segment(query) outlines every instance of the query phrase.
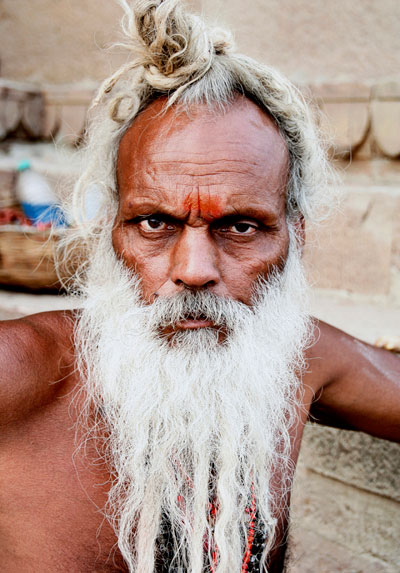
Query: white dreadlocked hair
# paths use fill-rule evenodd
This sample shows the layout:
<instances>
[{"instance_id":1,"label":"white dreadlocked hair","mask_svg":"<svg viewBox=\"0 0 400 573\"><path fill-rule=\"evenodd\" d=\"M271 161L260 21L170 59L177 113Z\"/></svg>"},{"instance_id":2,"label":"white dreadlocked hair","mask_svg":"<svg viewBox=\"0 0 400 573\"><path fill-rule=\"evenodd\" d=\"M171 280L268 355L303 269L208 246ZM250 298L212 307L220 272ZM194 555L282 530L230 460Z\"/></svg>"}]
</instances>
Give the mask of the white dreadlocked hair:
<instances>
[{"instance_id":1,"label":"white dreadlocked hair","mask_svg":"<svg viewBox=\"0 0 400 573\"><path fill-rule=\"evenodd\" d=\"M332 202L331 190L327 189L332 173L312 113L299 90L276 70L235 52L230 34L224 30L209 26L198 16L188 12L180 0L118 0L124 11L122 22L124 38L119 44L130 50L131 59L102 83L90 109L83 162L84 168L71 196L67 198L65 209L75 224L74 232L70 232L63 246L85 246L89 255L96 246L100 233L111 231L116 212L118 197L116 174L116 161L121 138L141 111L161 95L167 98L167 107L177 104L178 111L189 111L192 106L201 103L221 112L231 103L237 94L242 94L255 102L274 119L287 145L290 159L287 195L287 212L288 222L302 216L307 220L321 220ZM85 197L89 188L96 189L100 206L97 217L89 220L85 213ZM86 273L75 272L75 286L79 279ZM79 266L80 271L84 270L84 263Z\"/></svg>"}]
</instances>

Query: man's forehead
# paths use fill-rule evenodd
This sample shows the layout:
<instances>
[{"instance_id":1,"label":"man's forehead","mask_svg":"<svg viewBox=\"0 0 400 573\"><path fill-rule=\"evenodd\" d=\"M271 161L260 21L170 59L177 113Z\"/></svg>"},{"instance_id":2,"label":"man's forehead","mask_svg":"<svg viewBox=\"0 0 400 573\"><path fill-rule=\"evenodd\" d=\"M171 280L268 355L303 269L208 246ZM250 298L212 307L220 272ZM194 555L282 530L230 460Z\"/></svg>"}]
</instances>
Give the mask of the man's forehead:
<instances>
[{"instance_id":1,"label":"man's forehead","mask_svg":"<svg viewBox=\"0 0 400 573\"><path fill-rule=\"evenodd\" d=\"M118 181L120 185L132 184L132 180L156 163L171 167L171 175L179 175L179 165L184 165L185 172L195 175L208 173L212 175L223 163L231 173L237 172L243 174L250 170L256 172L261 177L271 177L282 183L286 183L288 170L288 151L284 140L272 118L254 103L243 96L238 96L222 111L211 108L205 104L197 104L184 111L177 105L166 109L166 98L160 98L148 106L134 121L121 140L118 156Z\"/></svg>"}]
</instances>

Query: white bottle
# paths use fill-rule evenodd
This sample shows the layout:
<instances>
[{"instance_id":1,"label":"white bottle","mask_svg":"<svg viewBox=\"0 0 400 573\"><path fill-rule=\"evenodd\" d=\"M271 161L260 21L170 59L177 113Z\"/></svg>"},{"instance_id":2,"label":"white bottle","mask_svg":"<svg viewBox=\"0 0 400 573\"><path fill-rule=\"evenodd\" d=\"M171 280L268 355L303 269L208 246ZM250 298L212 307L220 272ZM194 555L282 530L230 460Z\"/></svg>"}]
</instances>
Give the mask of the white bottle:
<instances>
[{"instance_id":1,"label":"white bottle","mask_svg":"<svg viewBox=\"0 0 400 573\"><path fill-rule=\"evenodd\" d=\"M64 225L64 219L58 204L57 198L49 183L44 176L32 169L29 161L25 160L19 163L17 168L18 172L18 177L16 187L16 192L17 198L26 216L31 220L34 225L50 226L51 224L60 225Z\"/></svg>"}]
</instances>

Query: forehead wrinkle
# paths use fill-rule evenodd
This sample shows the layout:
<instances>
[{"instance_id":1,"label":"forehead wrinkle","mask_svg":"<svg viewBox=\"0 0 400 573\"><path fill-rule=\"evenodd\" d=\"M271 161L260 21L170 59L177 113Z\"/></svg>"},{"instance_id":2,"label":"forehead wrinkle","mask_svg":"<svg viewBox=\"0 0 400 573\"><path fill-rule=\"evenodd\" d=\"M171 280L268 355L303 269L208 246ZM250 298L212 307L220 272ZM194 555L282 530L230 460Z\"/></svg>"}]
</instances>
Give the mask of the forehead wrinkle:
<instances>
[{"instance_id":1,"label":"forehead wrinkle","mask_svg":"<svg viewBox=\"0 0 400 573\"><path fill-rule=\"evenodd\" d=\"M200 174L179 173L157 174L156 170L147 169L130 176L130 184L121 195L125 195L127 190L137 194L146 191L152 194L157 194L154 201L171 200L169 193L173 192L177 197L180 191L190 192L195 188L201 193L209 193L211 189L216 190L213 194L218 195L218 187L223 195L227 190L231 197L243 195L248 200L250 194L253 198L259 193L263 194L262 201L268 200L268 195L272 197L286 190L287 179L283 173L272 182L272 178L266 181L264 173L261 177L253 173L250 181L247 173L237 173L224 170L220 172ZM266 184L268 184L268 192L264 194Z\"/></svg>"},{"instance_id":2,"label":"forehead wrinkle","mask_svg":"<svg viewBox=\"0 0 400 573\"><path fill-rule=\"evenodd\" d=\"M128 192L132 191L136 199L140 201L143 196L149 198L155 202L165 201L170 202L172 192L177 200L180 195L191 193L195 187L199 194L205 194L222 197L228 190L231 201L242 196L244 201L249 201L249 196L255 199L259 193L263 202L270 203L268 199L280 194L285 197L287 179L284 173L273 182L268 180L268 193L264 193L266 186L266 176L257 176L253 174L250 181L247 173L234 173L227 171L218 172L194 175L185 173L171 173L167 175L163 174L162 178L155 177L150 173L141 173L137 176L131 175L130 184L124 185L124 192L120 192L120 202L135 198Z\"/></svg>"},{"instance_id":3,"label":"forehead wrinkle","mask_svg":"<svg viewBox=\"0 0 400 573\"><path fill-rule=\"evenodd\" d=\"M180 164L201 168L202 167L213 166L222 163L230 165L246 165L258 167L268 166L274 168L279 167L279 171L287 169L286 161L282 161L282 156L287 155L284 149L278 157L274 157L278 149L273 149L272 153L268 154L265 149L261 150L256 155L253 153L246 155L246 146L237 145L238 157L229 157L229 153L227 153L228 144L219 157L215 150L204 152L198 152L192 149L188 151L179 150L179 160L177 159L176 152L167 151L163 152L158 149L154 152L146 153L144 163L167 166L169 165Z\"/></svg>"},{"instance_id":4,"label":"forehead wrinkle","mask_svg":"<svg viewBox=\"0 0 400 573\"><path fill-rule=\"evenodd\" d=\"M215 150L199 153L191 149L187 151L179 149L179 160L175 151L163 151L158 149L153 153L146 153L142 160L142 169L137 171L146 171L157 174L157 168L160 167L160 176L162 169L179 174L187 170L192 175L204 176L215 173L244 173L253 177L288 177L289 162L286 148L272 148L271 153L263 148L255 156L253 148L251 154L246 154L246 146L237 146L238 155L232 157L227 150L227 145L219 157ZM204 172L208 169L213 171Z\"/></svg>"},{"instance_id":5,"label":"forehead wrinkle","mask_svg":"<svg viewBox=\"0 0 400 573\"><path fill-rule=\"evenodd\" d=\"M274 193L279 193L280 189L271 190L271 194L268 198L264 197L258 197L257 194L251 194L249 199L249 193L245 191L240 190L232 192L229 197L229 202L223 201L224 197L217 193L210 192L210 186L206 185L201 190L199 186L193 187L176 187L176 191L175 198L179 201L171 203L170 198L167 194L171 191L161 188L146 188L141 190L140 194L133 197L127 197L125 201L120 201L120 209L122 213L126 212L128 214L130 210L135 210L150 214L158 210L170 214L185 217L189 212L193 211L193 206L201 207L203 205L207 205L207 201L213 196L222 200L221 211L221 216L228 216L239 213L246 213L250 216L257 216L260 212L265 215L269 216L276 217L285 205L285 201L273 202ZM197 201L190 202L190 196L197 191ZM202 194L206 196L203 199ZM166 198L170 200L165 201Z\"/></svg>"},{"instance_id":6,"label":"forehead wrinkle","mask_svg":"<svg viewBox=\"0 0 400 573\"><path fill-rule=\"evenodd\" d=\"M241 164L255 166L263 165L265 163L263 162L246 160L242 159L211 159L209 154L209 158L203 161L195 161L190 159L186 159L181 155L178 161L175 157L175 159L163 160L156 158L150 158L152 159L145 162L147 163L166 166L171 165L181 165L197 167L201 167L214 166L222 163L227 164L234 164L232 165ZM189 154L192 156L194 154Z\"/></svg>"},{"instance_id":7,"label":"forehead wrinkle","mask_svg":"<svg viewBox=\"0 0 400 573\"><path fill-rule=\"evenodd\" d=\"M214 146L212 156L217 158L216 161L222 160L226 160L227 150L232 151L237 151L240 160L243 156L253 157L257 158L255 162L264 161L268 150L264 146L261 148L255 144L250 144L242 142L234 142L226 139L220 147L215 146L215 141L213 142ZM148 143L143 151L148 155L158 158L171 157L173 161L175 157L175 153L173 144L176 138L170 138L168 142L162 141L158 143L152 142ZM200 158L204 157L206 164L210 159L209 140L205 140L208 145L204 145L204 149L197 149L196 146L191 145L189 149L180 151L182 157L186 156ZM272 147L271 151L278 151L277 147ZM176 140L176 143L181 144L183 140ZM281 150L285 153L286 149Z\"/></svg>"},{"instance_id":8,"label":"forehead wrinkle","mask_svg":"<svg viewBox=\"0 0 400 573\"><path fill-rule=\"evenodd\" d=\"M286 169L280 169L278 173L270 164L264 162L263 169L260 173L255 173L253 168L254 164L238 160L239 161L225 161L218 169L219 162L215 161L204 164L200 164L193 162L171 161L173 162L157 163L149 162L145 167L128 177L128 181L139 181L144 183L148 179L155 180L160 179L167 180L171 178L187 179L192 180L197 179L202 180L207 178L228 177L240 179L246 177L249 182L250 187L254 181L265 181L265 177L271 180L278 180L282 182L287 178L287 173ZM165 169L159 170L160 164Z\"/></svg>"},{"instance_id":9,"label":"forehead wrinkle","mask_svg":"<svg viewBox=\"0 0 400 573\"><path fill-rule=\"evenodd\" d=\"M225 196L221 187L221 183L217 182L208 182L203 184L199 184L191 182L177 182L174 180L172 185L165 185L161 186L151 185L141 185L135 197L126 197L126 200L131 203L138 203L144 200L151 200L155 202L171 202L170 192L174 193L174 198L179 199L181 194L187 194L195 191L200 195L207 194L222 198ZM247 202L252 199L258 199L258 194L264 193L264 185L253 185L249 188L245 188L240 185L236 190L234 185L226 185L225 183L224 188L229 187L229 203L237 200ZM268 195L259 196L259 204L269 203L269 199L271 199L277 195L282 195L284 198L284 186L276 186L268 190Z\"/></svg>"},{"instance_id":10,"label":"forehead wrinkle","mask_svg":"<svg viewBox=\"0 0 400 573\"><path fill-rule=\"evenodd\" d=\"M241 178L250 176L252 180L246 187L251 188L253 184L267 178L264 184L271 184L271 180L283 187L287 182L289 161L279 161L277 157L264 156L256 159L248 157L215 158L215 153L203 154L197 154L193 152L186 153L179 149L179 159L170 152L159 152L139 157L134 149L127 168L118 169L118 184L137 187L138 183L155 188L160 186L145 180L162 178L165 182L172 177L179 177L181 183L185 180L190 179L189 184L193 184L191 180L197 177L200 181L209 178L208 184L214 185L213 178L222 177ZM279 150L281 157L285 154L285 150Z\"/></svg>"}]
</instances>

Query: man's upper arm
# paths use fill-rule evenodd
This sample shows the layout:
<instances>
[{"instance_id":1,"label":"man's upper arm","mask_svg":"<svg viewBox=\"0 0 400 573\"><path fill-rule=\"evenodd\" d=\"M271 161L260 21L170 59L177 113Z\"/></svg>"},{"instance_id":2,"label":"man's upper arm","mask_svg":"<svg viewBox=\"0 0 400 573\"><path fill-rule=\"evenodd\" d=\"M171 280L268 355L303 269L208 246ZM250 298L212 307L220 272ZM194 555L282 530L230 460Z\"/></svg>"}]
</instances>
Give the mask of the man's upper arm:
<instances>
[{"instance_id":1,"label":"man's upper arm","mask_svg":"<svg viewBox=\"0 0 400 573\"><path fill-rule=\"evenodd\" d=\"M309 369L312 380L318 378L321 382L311 409L311 418L318 422L337 427L364 431L378 437L400 441L400 358L391 352L374 347L323 323L319 323L320 336L318 341L309 352Z\"/></svg>"},{"instance_id":2,"label":"man's upper arm","mask_svg":"<svg viewBox=\"0 0 400 573\"><path fill-rule=\"evenodd\" d=\"M63 375L62 365L60 361L60 345L50 326L52 322L51 312L20 319L0 322L0 424L6 424L19 419L52 399L56 391L53 382L57 382Z\"/></svg>"}]
</instances>

